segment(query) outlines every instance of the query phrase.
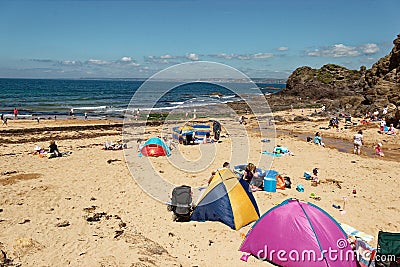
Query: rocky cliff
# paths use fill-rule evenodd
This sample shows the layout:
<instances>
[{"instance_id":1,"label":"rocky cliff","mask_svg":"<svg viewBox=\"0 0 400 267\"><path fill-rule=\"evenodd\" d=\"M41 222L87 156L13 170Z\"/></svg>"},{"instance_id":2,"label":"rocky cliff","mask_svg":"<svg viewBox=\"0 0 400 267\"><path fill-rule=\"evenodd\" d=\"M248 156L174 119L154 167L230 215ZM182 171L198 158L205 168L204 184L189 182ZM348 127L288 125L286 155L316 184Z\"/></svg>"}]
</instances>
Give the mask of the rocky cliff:
<instances>
[{"instance_id":1,"label":"rocky cliff","mask_svg":"<svg viewBox=\"0 0 400 267\"><path fill-rule=\"evenodd\" d=\"M400 33L393 42L394 46L390 54L382 58L369 69L362 67L358 70L350 70L340 66L332 64L325 65L319 69L313 69L309 67L301 67L295 70L289 77L287 81L286 87L282 92L283 95L305 98L318 103L325 104L330 110L338 112L345 112L360 116L364 114L368 111L373 111L377 108L380 112L385 105L389 106L389 112L386 116L387 122L392 123L399 124L400 116Z\"/></svg>"}]
</instances>

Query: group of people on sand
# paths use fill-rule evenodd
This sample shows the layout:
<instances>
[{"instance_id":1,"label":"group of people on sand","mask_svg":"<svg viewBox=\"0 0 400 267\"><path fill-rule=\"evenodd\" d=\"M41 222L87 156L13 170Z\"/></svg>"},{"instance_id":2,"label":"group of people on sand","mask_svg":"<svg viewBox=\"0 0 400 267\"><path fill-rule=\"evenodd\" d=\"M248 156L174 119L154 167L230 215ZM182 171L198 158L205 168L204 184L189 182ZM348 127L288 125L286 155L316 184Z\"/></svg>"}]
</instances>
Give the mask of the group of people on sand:
<instances>
[{"instance_id":1,"label":"group of people on sand","mask_svg":"<svg viewBox=\"0 0 400 267\"><path fill-rule=\"evenodd\" d=\"M362 147L364 143L363 138L363 134L362 130L359 130L353 137L353 143L354 151L353 149L354 154L356 154L360 155L361 153L361 147ZM318 145L325 147L325 145L322 141L322 138L320 133L318 132L317 131L314 137L313 142ZM380 142L376 144L374 148L375 150L375 155L382 157L384 156L384 154L382 150L382 142L381 144ZM390 126L393 127L393 124Z\"/></svg>"},{"instance_id":2,"label":"group of people on sand","mask_svg":"<svg viewBox=\"0 0 400 267\"><path fill-rule=\"evenodd\" d=\"M248 163L241 177L241 178L249 184L251 191L262 191L263 189L263 180L264 178L260 176L255 165L252 163ZM226 169L230 169L230 163L228 162L224 162L222 168L216 170L212 172L210 177L208 180L208 184L210 184L215 176L216 172L220 170Z\"/></svg>"},{"instance_id":3,"label":"group of people on sand","mask_svg":"<svg viewBox=\"0 0 400 267\"><path fill-rule=\"evenodd\" d=\"M60 152L56 143L54 140L51 140L47 151L39 146L36 145L34 148L34 152L33 153L34 155L38 154L41 155L46 154L48 158L61 157L62 157L62 153Z\"/></svg>"},{"instance_id":4,"label":"group of people on sand","mask_svg":"<svg viewBox=\"0 0 400 267\"><path fill-rule=\"evenodd\" d=\"M360 130L354 135L353 139L354 147L354 154L356 154L360 155L361 153L361 148L364 143L363 138L363 134L362 130ZM377 156L384 157L384 154L382 148L382 142L381 144L380 142L376 144L374 148L376 157Z\"/></svg>"},{"instance_id":5,"label":"group of people on sand","mask_svg":"<svg viewBox=\"0 0 400 267\"><path fill-rule=\"evenodd\" d=\"M3 113L1 114L0 115L1 118L0 118L2 122L2 126L8 126L8 119ZM19 110L16 108L15 107L13 111L14 117L14 119L18 119Z\"/></svg>"},{"instance_id":6,"label":"group of people on sand","mask_svg":"<svg viewBox=\"0 0 400 267\"><path fill-rule=\"evenodd\" d=\"M383 134L385 133L389 135L396 135L394 125L392 124L391 123L388 129L386 126L386 122L385 118L382 118L382 119L379 124L380 124L380 133Z\"/></svg>"}]
</instances>

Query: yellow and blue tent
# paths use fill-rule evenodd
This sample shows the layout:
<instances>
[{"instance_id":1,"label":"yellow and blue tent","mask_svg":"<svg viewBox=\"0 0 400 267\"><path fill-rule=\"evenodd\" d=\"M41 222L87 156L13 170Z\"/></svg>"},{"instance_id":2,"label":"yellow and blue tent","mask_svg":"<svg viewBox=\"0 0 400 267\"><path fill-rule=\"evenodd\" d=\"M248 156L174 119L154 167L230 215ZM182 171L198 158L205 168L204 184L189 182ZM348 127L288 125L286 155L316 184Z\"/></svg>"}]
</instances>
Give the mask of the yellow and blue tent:
<instances>
[{"instance_id":1,"label":"yellow and blue tent","mask_svg":"<svg viewBox=\"0 0 400 267\"><path fill-rule=\"evenodd\" d=\"M234 230L238 230L242 227L250 223L259 219L259 212L257 204L247 182L242 179L238 179L238 176L228 169L222 169L217 171L208 187L200 198L192 214L191 219L193 221L219 221L229 226Z\"/></svg>"}]
</instances>

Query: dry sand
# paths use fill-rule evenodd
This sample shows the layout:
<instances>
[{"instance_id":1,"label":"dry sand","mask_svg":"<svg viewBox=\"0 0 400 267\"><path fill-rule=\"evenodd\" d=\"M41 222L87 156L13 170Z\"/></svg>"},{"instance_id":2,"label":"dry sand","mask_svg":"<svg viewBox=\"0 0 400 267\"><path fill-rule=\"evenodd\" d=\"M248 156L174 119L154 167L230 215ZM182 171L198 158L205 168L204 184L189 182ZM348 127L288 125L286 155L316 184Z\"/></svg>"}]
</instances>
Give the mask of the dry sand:
<instances>
[{"instance_id":1,"label":"dry sand","mask_svg":"<svg viewBox=\"0 0 400 267\"><path fill-rule=\"evenodd\" d=\"M136 157L136 148L132 143L126 153L132 156L125 160L124 151L107 151L101 150L105 141L118 142L122 140L120 125L110 121L43 121L39 124L28 121L9 121L9 126L1 128L0 160L0 247L10 260L8 264L20 264L24 266L248 266L271 266L250 256L247 263L241 261L239 249L243 235L250 229L251 224L236 232L220 222L195 222L181 223L173 222L165 204L151 197L142 190L133 177L137 178L153 171L145 169L140 173L132 176L125 161L133 160L132 164L141 164L148 160ZM372 158L367 155L358 156L331 148L323 148L288 135L279 135L274 143L287 146L294 155L275 158L270 167L271 157L260 153L262 149L259 135L254 130L255 124L247 126L251 152L249 157L244 153L240 163L254 162L262 167L274 169L292 178L293 189L279 190L275 193L258 192L254 194L262 214L275 205L288 198L294 198L315 203L332 215L336 220L350 225L375 237L371 244L375 247L378 230L400 232L399 182L400 166L398 159ZM227 134L223 133L222 143L196 146L179 146L170 158L156 158L150 160L156 172L173 184L205 185L211 171L226 161L237 162L238 158L231 158L232 141L236 137L242 138L238 122L231 122L235 127ZM171 161L179 162L179 152L189 160L200 159L202 154L211 152L215 150L215 156L209 166L200 171L188 174L174 167ZM61 152L72 151L71 156L51 159L28 154L36 144L47 148L49 139L56 139ZM326 120L308 122L277 124L278 129L296 132L313 132L327 125ZM398 136L389 138L376 132L378 126L366 129L364 136L367 144L371 145L384 137L386 141L384 146L397 150L400 144ZM323 183L316 188L302 178L304 171L310 171L318 166L320 179L334 179L342 181L340 190L334 183ZM323 137L330 135L350 141L357 127L340 131L324 130ZM347 195L346 214L342 215L331 204L343 205L342 197ZM157 134L159 127L150 127L144 137ZM300 183L304 185L305 193L299 193L293 188ZM309 198L311 191L321 197L320 202ZM293 113L281 111L280 115L290 118ZM82 130L73 127L69 129L70 125L83 126ZM58 131L51 127L65 127ZM101 125L92 128L86 125ZM169 188L159 188L167 192ZM354 187L358 193L352 194Z\"/></svg>"}]
</instances>

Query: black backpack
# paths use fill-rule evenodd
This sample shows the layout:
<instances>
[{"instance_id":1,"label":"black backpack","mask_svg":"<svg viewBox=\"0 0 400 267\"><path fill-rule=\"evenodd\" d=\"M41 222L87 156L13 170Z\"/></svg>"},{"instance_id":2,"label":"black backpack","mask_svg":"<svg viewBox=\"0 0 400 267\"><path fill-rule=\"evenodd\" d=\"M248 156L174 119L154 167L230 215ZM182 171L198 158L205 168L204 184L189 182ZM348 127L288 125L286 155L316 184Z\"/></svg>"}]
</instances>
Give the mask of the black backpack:
<instances>
[{"instance_id":1,"label":"black backpack","mask_svg":"<svg viewBox=\"0 0 400 267\"><path fill-rule=\"evenodd\" d=\"M191 187L189 186L183 185L173 189L172 194L171 202L172 206L172 210L176 216L185 215L190 215L191 209L192 200Z\"/></svg>"}]
</instances>

